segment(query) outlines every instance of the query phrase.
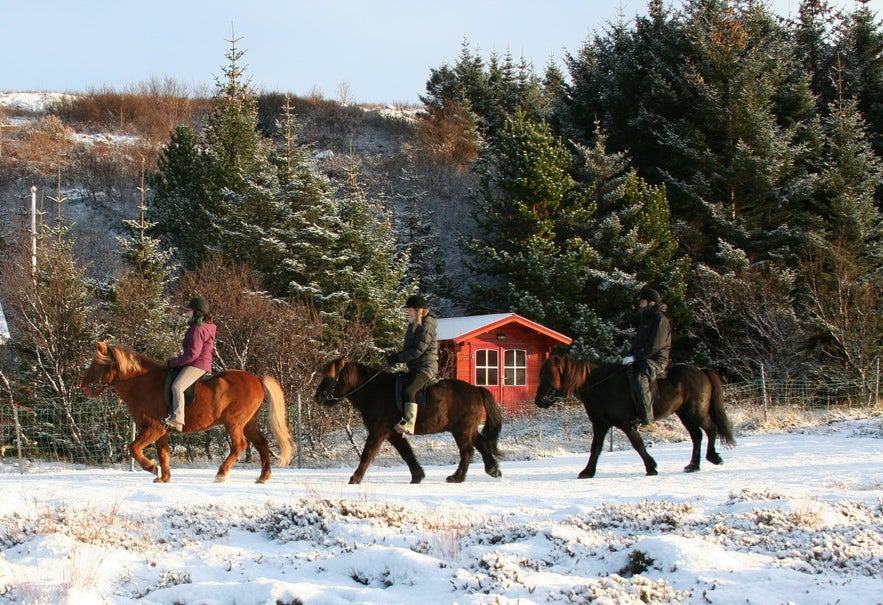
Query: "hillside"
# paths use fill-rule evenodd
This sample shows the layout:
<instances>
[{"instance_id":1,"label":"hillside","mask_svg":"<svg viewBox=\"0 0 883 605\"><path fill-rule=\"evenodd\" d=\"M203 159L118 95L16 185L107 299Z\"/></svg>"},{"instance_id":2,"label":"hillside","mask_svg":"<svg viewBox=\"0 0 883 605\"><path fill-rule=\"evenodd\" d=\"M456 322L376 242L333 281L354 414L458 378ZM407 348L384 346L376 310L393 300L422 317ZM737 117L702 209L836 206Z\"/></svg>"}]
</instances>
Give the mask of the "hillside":
<instances>
[{"instance_id":1,"label":"hillside","mask_svg":"<svg viewBox=\"0 0 883 605\"><path fill-rule=\"evenodd\" d=\"M63 224L71 225L77 253L90 263L90 269L98 279L111 272L117 261L117 236L124 236L123 220L138 218L141 195L139 191L142 165L150 169L166 137L153 140L138 132L132 120L111 126L106 124L100 129L58 117L51 107L75 97L69 93L47 92L19 93L0 93L0 219L5 237L28 223L31 187L36 186L36 201L41 220L56 223L60 209ZM344 182L355 171L363 189L397 215L407 204L416 204L430 221L444 259L446 272L456 276L463 270L456 239L472 227L467 204L469 190L473 185L473 174L452 167L432 166L415 159L415 126L421 108L415 107L342 105L336 102L317 99L294 99L295 113L301 125L300 140L314 149L320 167L333 181ZM258 126L265 134L273 134L278 115L272 94L262 103Z\"/></svg>"}]
</instances>

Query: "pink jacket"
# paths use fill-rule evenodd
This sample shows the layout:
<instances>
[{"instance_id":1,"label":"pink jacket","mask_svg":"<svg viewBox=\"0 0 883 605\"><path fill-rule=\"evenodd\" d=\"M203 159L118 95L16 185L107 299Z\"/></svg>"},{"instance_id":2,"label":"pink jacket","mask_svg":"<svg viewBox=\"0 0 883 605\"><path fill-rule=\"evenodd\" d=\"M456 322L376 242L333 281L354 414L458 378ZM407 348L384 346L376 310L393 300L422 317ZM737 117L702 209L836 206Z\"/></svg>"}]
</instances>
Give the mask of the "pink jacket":
<instances>
[{"instance_id":1,"label":"pink jacket","mask_svg":"<svg viewBox=\"0 0 883 605\"><path fill-rule=\"evenodd\" d=\"M171 368L187 366L193 366L201 369L208 373L212 373L213 351L217 326L213 323L203 323L198 326L195 322L189 328L184 337L182 346L183 350L182 354L169 360L167 365Z\"/></svg>"}]
</instances>

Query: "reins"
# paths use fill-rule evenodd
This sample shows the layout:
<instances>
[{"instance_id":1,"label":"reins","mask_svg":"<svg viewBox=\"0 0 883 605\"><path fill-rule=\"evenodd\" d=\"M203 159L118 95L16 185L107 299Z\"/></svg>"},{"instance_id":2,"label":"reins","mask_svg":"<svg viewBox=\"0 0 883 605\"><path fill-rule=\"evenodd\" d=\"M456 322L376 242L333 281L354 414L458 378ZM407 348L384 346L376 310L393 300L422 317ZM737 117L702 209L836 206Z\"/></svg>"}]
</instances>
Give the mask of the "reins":
<instances>
[{"instance_id":1,"label":"reins","mask_svg":"<svg viewBox=\"0 0 883 605\"><path fill-rule=\"evenodd\" d=\"M373 375L368 379L350 391L342 395L335 396L339 399L343 399L349 397L354 393L358 391L364 387L378 376L383 373L384 369L385 368L381 368ZM340 379L340 373L335 378L335 388Z\"/></svg>"}]
</instances>

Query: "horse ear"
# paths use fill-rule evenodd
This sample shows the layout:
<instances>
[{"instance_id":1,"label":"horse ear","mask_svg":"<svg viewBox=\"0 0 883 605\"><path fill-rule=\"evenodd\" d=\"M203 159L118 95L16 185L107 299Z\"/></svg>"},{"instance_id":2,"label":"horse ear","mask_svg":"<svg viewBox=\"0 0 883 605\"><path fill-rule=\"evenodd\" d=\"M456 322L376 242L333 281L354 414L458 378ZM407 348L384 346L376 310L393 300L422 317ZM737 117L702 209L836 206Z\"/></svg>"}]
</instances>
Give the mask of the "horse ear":
<instances>
[{"instance_id":1,"label":"horse ear","mask_svg":"<svg viewBox=\"0 0 883 605\"><path fill-rule=\"evenodd\" d=\"M98 352L102 354L106 354L107 350L107 345L105 341L99 341L97 344L97 348Z\"/></svg>"}]
</instances>

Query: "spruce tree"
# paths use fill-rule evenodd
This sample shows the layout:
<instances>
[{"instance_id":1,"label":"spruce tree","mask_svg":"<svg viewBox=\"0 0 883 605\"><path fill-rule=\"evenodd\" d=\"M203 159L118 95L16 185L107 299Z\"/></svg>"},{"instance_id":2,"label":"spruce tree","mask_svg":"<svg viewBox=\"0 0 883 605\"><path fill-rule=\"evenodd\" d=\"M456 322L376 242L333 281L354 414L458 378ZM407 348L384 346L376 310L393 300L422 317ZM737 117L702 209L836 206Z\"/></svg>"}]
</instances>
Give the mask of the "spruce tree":
<instances>
[{"instance_id":1,"label":"spruce tree","mask_svg":"<svg viewBox=\"0 0 883 605\"><path fill-rule=\"evenodd\" d=\"M157 160L157 171L148 177L151 192L147 215L149 221L148 234L159 238L167 248L173 248L183 266L191 268L199 262L212 240L211 216L209 212L209 160L201 149L201 144L193 128L179 125L171 135L169 143L163 147Z\"/></svg>"},{"instance_id":2,"label":"spruce tree","mask_svg":"<svg viewBox=\"0 0 883 605\"><path fill-rule=\"evenodd\" d=\"M883 25L876 14L871 11L868 0L858 0L858 5L840 24L837 33L835 72L831 77L839 82L842 95L857 100L857 105L867 125L867 133L877 156L883 157ZM883 196L883 190L877 194ZM880 203L883 198L877 198Z\"/></svg>"},{"instance_id":3,"label":"spruce tree","mask_svg":"<svg viewBox=\"0 0 883 605\"><path fill-rule=\"evenodd\" d=\"M108 334L118 343L155 358L164 358L170 356L178 346L175 319L166 297L166 289L172 281L172 251L163 248L160 241L147 235L148 229L155 225L146 220L145 187L141 184L140 219L123 221L129 236L118 238L124 263L121 273L114 281L107 330Z\"/></svg>"},{"instance_id":4,"label":"spruce tree","mask_svg":"<svg viewBox=\"0 0 883 605\"><path fill-rule=\"evenodd\" d=\"M467 305L470 312L480 313L513 311L572 335L576 329L575 323L582 315L584 288L587 274L596 263L596 253L586 241L574 232L573 226L587 219L592 212L580 203L571 174L573 158L561 142L553 137L544 124L531 121L523 111L507 121L486 152L478 167L481 180L473 214L479 229L479 236L463 238L469 257L467 265L478 277L472 285Z\"/></svg>"}]
</instances>

